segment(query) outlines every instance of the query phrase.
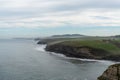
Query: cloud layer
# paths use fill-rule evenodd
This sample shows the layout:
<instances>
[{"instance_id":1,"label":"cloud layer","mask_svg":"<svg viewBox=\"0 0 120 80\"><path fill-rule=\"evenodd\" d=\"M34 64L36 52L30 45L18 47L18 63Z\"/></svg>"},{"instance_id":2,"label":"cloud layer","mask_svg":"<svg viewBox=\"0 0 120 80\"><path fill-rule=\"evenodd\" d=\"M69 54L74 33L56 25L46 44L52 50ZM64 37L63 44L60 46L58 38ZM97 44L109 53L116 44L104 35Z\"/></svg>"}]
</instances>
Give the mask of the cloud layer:
<instances>
[{"instance_id":1,"label":"cloud layer","mask_svg":"<svg viewBox=\"0 0 120 80\"><path fill-rule=\"evenodd\" d=\"M119 26L120 24L120 0L83 0L85 1L79 0L40 0L0 0L0 26L1 28L14 27L26 27L30 28L43 27L54 27L69 26L69 25L81 27L86 26Z\"/></svg>"}]
</instances>

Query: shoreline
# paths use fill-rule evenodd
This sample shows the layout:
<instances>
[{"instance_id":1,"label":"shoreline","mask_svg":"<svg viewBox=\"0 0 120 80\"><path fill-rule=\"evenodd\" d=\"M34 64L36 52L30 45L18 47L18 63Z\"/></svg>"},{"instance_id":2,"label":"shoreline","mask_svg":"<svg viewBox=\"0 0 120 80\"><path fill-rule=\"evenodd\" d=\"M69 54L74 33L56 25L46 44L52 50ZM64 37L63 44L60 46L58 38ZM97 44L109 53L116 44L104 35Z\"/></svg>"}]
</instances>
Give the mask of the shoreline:
<instances>
[{"instance_id":1,"label":"shoreline","mask_svg":"<svg viewBox=\"0 0 120 80\"><path fill-rule=\"evenodd\" d=\"M63 54L59 53L51 52L47 51L47 52L56 56L61 57L66 59L77 60L83 61L96 62L109 62L114 64L119 63L120 63L119 61L106 60L102 59L101 60L95 59L93 59L81 58L69 57ZM46 50L45 49L45 51L46 51Z\"/></svg>"},{"instance_id":2,"label":"shoreline","mask_svg":"<svg viewBox=\"0 0 120 80\"><path fill-rule=\"evenodd\" d=\"M42 46L42 48L36 48L36 50L43 51L45 51L46 52L54 55L60 57L67 59L77 60L86 61L100 62L110 62L114 64L115 63L120 63L120 62L116 61L109 60L101 59L103 60L95 59L84 58L70 57L63 54L64 53L59 53L47 51L46 50L45 48L47 47L47 44L39 44L39 46ZM43 47L43 46L44 46L45 47Z\"/></svg>"},{"instance_id":3,"label":"shoreline","mask_svg":"<svg viewBox=\"0 0 120 80\"><path fill-rule=\"evenodd\" d=\"M120 62L120 57L119 59L120 56L118 55L110 55L112 54L101 49L96 49L98 48L94 49L96 48L86 47L88 46L76 47L72 46L71 48L71 46L67 46L59 44L54 44L56 45L46 45L46 46L45 50L51 52L53 52L57 54L62 54L66 56L67 57L77 58L86 59L99 60L103 60L116 62Z\"/></svg>"},{"instance_id":4,"label":"shoreline","mask_svg":"<svg viewBox=\"0 0 120 80\"><path fill-rule=\"evenodd\" d=\"M87 61L91 62L89 61L94 62L109 62L114 64L115 63L119 63L119 62L108 60L101 60L93 59L81 58L69 57L68 57L63 54L52 52L48 52L59 57L61 57L66 59L77 60L83 61Z\"/></svg>"}]
</instances>

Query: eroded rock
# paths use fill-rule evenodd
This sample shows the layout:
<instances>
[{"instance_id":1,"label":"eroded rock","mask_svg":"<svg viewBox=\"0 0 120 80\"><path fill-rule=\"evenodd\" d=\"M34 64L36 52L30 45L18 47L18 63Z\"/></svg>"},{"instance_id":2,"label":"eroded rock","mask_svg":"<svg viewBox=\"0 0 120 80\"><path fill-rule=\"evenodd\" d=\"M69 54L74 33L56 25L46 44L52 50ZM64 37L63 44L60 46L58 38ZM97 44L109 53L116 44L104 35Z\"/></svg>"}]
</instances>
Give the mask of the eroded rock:
<instances>
[{"instance_id":1,"label":"eroded rock","mask_svg":"<svg viewBox=\"0 0 120 80\"><path fill-rule=\"evenodd\" d=\"M99 78L98 76L98 80L120 80L120 64L117 64L113 65L109 66L111 67L107 67L109 68L105 71L104 72Z\"/></svg>"}]
</instances>

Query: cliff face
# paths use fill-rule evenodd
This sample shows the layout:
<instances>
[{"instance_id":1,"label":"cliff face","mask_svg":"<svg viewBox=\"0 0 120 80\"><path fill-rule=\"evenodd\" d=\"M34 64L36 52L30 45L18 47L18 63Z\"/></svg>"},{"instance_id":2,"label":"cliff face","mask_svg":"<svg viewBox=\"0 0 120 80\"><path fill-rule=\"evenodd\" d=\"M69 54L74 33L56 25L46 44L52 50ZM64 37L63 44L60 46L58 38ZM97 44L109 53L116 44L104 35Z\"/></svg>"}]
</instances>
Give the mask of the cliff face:
<instances>
[{"instance_id":1,"label":"cliff face","mask_svg":"<svg viewBox=\"0 0 120 80\"><path fill-rule=\"evenodd\" d=\"M111 66L97 79L100 80L120 80L120 64L116 64Z\"/></svg>"},{"instance_id":2,"label":"cliff face","mask_svg":"<svg viewBox=\"0 0 120 80\"><path fill-rule=\"evenodd\" d=\"M85 58L92 59L101 59L105 56L108 56L106 55L110 53L106 51L101 49L97 49L86 46L77 47L73 46L69 46L60 44L55 44L53 45L49 45L46 47L46 51L54 52L63 54L69 57Z\"/></svg>"},{"instance_id":3,"label":"cliff face","mask_svg":"<svg viewBox=\"0 0 120 80\"><path fill-rule=\"evenodd\" d=\"M106 56L101 59L108 60L115 61L119 61L120 63L120 55L108 55L110 56Z\"/></svg>"}]
</instances>

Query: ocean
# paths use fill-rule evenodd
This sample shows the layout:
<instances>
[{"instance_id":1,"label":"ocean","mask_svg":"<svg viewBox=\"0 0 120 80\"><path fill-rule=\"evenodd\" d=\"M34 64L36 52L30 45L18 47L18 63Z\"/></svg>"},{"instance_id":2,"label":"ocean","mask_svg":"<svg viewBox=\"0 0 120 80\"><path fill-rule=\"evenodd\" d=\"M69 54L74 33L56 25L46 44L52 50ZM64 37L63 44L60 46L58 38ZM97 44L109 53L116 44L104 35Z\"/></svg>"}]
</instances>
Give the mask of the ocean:
<instances>
[{"instance_id":1,"label":"ocean","mask_svg":"<svg viewBox=\"0 0 120 80\"><path fill-rule=\"evenodd\" d=\"M40 45L36 44L36 42L32 40L27 40L9 39L1 39L0 42L0 80L97 80L97 77L101 75L107 68L110 65L115 63L116 62L106 61L94 60L84 59L72 58L66 57L63 55L50 52L46 52L44 49L46 45Z\"/></svg>"}]
</instances>

